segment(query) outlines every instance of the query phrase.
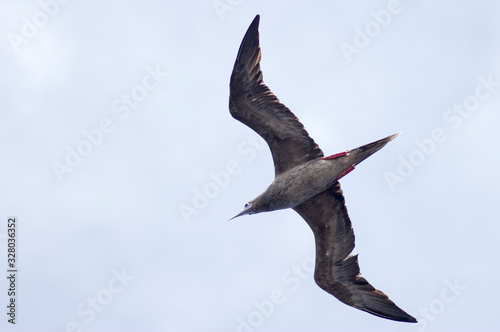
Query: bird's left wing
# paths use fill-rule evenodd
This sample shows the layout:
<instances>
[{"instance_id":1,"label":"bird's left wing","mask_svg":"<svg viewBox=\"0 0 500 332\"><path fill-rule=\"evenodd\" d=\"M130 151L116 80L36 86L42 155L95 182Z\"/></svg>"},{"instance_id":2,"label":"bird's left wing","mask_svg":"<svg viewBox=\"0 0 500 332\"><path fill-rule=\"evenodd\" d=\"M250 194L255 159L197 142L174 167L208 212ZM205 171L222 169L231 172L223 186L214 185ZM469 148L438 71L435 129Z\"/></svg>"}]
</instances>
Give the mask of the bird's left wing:
<instances>
[{"instance_id":1,"label":"bird's left wing","mask_svg":"<svg viewBox=\"0 0 500 332\"><path fill-rule=\"evenodd\" d=\"M230 112L232 116L254 130L266 141L270 148L275 166L275 175L280 174L296 166L313 159L324 156L322 151L310 136L294 114L284 105L277 98L263 82L263 78L259 63L261 58L258 29L259 21L259 16L257 15L247 31L241 44L230 80Z\"/></svg>"},{"instance_id":2,"label":"bird's left wing","mask_svg":"<svg viewBox=\"0 0 500 332\"><path fill-rule=\"evenodd\" d=\"M315 281L320 287L346 304L374 315L393 320L407 322L416 322L415 318L411 316L398 307L382 292L374 288L365 278L361 277L357 256L350 255L354 247L354 235L340 185L337 181L333 186L324 192L295 207L294 210L302 216L313 230L316 243L316 252Z\"/></svg>"}]
</instances>

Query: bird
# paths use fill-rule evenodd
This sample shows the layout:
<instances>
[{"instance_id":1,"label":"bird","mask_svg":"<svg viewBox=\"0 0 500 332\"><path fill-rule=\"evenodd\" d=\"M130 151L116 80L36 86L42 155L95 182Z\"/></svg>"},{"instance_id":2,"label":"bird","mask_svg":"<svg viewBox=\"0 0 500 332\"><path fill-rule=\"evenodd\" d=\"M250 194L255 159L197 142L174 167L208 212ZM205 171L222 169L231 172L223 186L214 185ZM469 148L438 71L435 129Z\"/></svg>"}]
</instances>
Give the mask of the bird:
<instances>
[{"instance_id":1,"label":"bird","mask_svg":"<svg viewBox=\"0 0 500 332\"><path fill-rule=\"evenodd\" d=\"M358 164L393 140L399 133L348 151L325 156L320 148L309 135L300 121L271 91L263 82L263 75L260 67L261 53L259 43L259 28L260 15L257 15L250 25L241 43L230 79L229 111L232 117L254 130L266 141L271 151L276 176L266 190L245 205L243 210L229 220L242 216L290 208L294 210L307 222L314 234L316 251L314 279L318 286L345 304L374 315L391 320L416 323L416 319L401 309L381 291L373 287L360 273L357 255L351 255L356 242L339 180L354 169Z\"/></svg>"}]
</instances>

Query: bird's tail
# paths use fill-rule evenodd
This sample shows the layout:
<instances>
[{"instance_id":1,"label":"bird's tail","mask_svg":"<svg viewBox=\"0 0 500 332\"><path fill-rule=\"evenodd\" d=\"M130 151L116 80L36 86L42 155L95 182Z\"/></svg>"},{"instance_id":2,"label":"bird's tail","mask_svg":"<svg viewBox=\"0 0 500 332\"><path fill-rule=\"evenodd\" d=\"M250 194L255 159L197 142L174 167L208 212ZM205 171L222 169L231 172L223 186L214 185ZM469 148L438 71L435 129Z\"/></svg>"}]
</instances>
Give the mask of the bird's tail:
<instances>
[{"instance_id":1,"label":"bird's tail","mask_svg":"<svg viewBox=\"0 0 500 332\"><path fill-rule=\"evenodd\" d=\"M392 135L387 137L368 144L362 146L352 150L348 151L347 158L348 156L349 161L348 163L354 166L360 163L367 158L379 150L383 147L389 142L401 134L399 133Z\"/></svg>"}]
</instances>

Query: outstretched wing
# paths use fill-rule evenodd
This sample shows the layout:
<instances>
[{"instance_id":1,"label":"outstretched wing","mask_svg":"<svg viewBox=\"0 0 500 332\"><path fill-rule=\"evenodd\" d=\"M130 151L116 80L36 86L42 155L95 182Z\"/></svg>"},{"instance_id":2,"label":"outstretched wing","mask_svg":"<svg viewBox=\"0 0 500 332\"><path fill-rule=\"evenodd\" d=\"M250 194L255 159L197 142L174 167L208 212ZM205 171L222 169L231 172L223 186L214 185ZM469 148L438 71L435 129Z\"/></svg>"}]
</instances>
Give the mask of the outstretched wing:
<instances>
[{"instance_id":1,"label":"outstretched wing","mask_svg":"<svg viewBox=\"0 0 500 332\"><path fill-rule=\"evenodd\" d=\"M246 32L238 53L231 77L230 86L230 99L229 106L231 115L258 133L267 143L271 150L275 168L275 175L282 173L300 164L323 156L322 151L309 135L297 118L286 106L280 103L278 99L263 82L263 78L259 63L261 58L258 29L259 21L259 15L257 15Z\"/></svg>"},{"instance_id":2,"label":"outstretched wing","mask_svg":"<svg viewBox=\"0 0 500 332\"><path fill-rule=\"evenodd\" d=\"M293 209L304 218L312 229L316 240L316 264L314 277L317 284L323 289L348 305L380 317L403 322L416 322L415 318L409 315L397 306L382 292L374 288L367 280L360 276L360 271L357 256L350 255L354 247L354 235L340 185L338 181L334 186L322 193L297 206Z\"/></svg>"}]
</instances>

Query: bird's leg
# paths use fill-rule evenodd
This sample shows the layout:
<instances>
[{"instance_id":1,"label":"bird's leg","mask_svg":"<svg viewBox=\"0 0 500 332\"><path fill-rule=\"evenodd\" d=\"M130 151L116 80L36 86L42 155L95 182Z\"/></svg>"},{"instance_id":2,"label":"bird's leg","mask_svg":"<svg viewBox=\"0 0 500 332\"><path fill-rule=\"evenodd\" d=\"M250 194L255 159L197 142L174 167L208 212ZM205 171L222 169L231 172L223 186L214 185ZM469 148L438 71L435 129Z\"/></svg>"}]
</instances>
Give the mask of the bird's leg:
<instances>
[{"instance_id":1,"label":"bird's leg","mask_svg":"<svg viewBox=\"0 0 500 332\"><path fill-rule=\"evenodd\" d=\"M323 160L330 160L340 158L346 156L347 156L349 151L345 151L347 152L343 152L339 153L324 157L320 158ZM354 165L352 165L350 166L339 174L337 178L334 182L338 181L341 178L350 172L354 169Z\"/></svg>"},{"instance_id":2,"label":"bird's leg","mask_svg":"<svg viewBox=\"0 0 500 332\"><path fill-rule=\"evenodd\" d=\"M343 152L335 154L328 156L320 158L323 160L330 160L346 156L347 154L347 152Z\"/></svg>"},{"instance_id":3,"label":"bird's leg","mask_svg":"<svg viewBox=\"0 0 500 332\"><path fill-rule=\"evenodd\" d=\"M354 165L349 166L347 169L346 169L340 173L336 180L336 181L338 180L349 173L350 172L355 169Z\"/></svg>"}]
</instances>

